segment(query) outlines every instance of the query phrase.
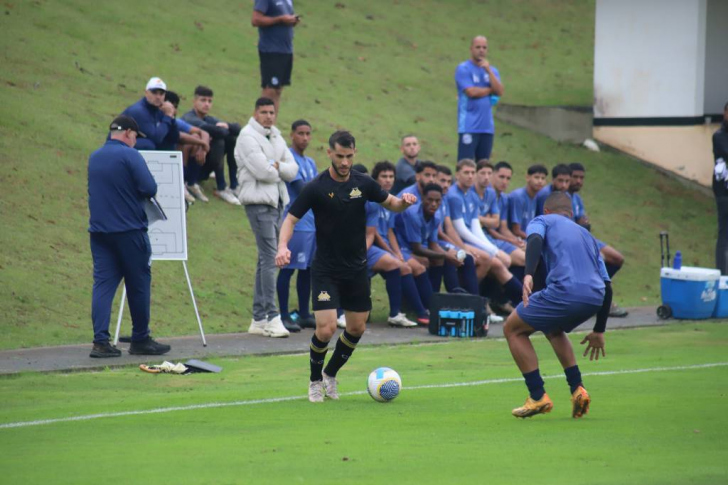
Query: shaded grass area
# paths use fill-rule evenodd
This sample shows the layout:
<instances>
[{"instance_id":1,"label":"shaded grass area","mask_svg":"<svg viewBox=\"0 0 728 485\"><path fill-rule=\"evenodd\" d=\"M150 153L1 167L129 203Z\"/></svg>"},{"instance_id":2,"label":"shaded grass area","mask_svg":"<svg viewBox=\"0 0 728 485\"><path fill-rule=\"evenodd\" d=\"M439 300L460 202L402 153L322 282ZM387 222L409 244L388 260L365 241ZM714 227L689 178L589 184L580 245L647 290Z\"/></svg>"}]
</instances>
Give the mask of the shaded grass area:
<instances>
[{"instance_id":1,"label":"shaded grass area","mask_svg":"<svg viewBox=\"0 0 728 485\"><path fill-rule=\"evenodd\" d=\"M215 359L225 370L220 374L181 376L144 374L132 367L92 373L46 374L30 373L0 378L0 390L6 398L0 413L0 423L216 402L227 402L301 395L302 400L103 419L0 430L0 463L8 483L89 483L98 477L89 464L89 456L103 456L135 464L114 476L117 482L166 481L178 483L281 483L291 481L325 483L379 483L385 480L406 483L461 483L478 479L498 484L524 480L545 483L582 483L586 475L595 483L716 483L726 474L725 415L715 412L716 403L725 398L725 367L584 377L594 401L590 414L582 420L571 419L568 390L557 362L544 338L534 338L544 377L555 406L553 413L527 420L515 420L509 410L521 403L527 393L521 381L464 387L416 389L412 387L520 377L503 340L449 342L445 344L360 348L339 375L342 392L363 390L368 372L384 364L401 372L405 389L395 402L380 405L365 395L342 396L342 401L313 405L303 399L307 377L307 355ZM728 327L717 323L688 323L665 327L614 331L607 335L607 358L598 362L580 361L582 373L593 373L725 362Z\"/></svg>"},{"instance_id":2,"label":"shaded grass area","mask_svg":"<svg viewBox=\"0 0 728 485\"><path fill-rule=\"evenodd\" d=\"M246 122L259 91L256 30L249 26L250 5L231 2L204 4L181 0L172 8L163 3L92 4L84 1L52 2L42 0L6 4L0 18L3 70L0 74L0 180L5 188L0 203L0 246L0 310L4 318L0 349L90 341L91 260L87 233L86 168L87 156L103 142L110 119L141 96L146 79L157 74L183 96L181 111L188 110L194 85L207 84L216 91L213 112L225 120ZM357 135L360 161L370 166L380 159L397 160L399 136L413 131L423 143L422 157L453 165L456 153L454 67L468 56L468 40L477 33L489 35L492 61L500 68L507 91L503 102L536 105L590 104L595 3L576 1L416 1L328 2L309 0L295 3L304 20L296 30L296 57L292 87L286 89L278 124L284 130L294 120L305 116L315 128L309 155L325 168L325 141L332 130L345 126ZM628 264L614 283L618 302L624 305L655 304L659 301L657 233L670 229L674 248L682 250L685 264L711 265L714 234L713 201L619 154L591 153L499 122L493 159L508 159L516 169L514 187L520 185L529 164L581 161L588 169L584 196L596 235L624 252ZM197 202L188 215L189 268L207 332L243 331L249 324L255 259L254 242L243 211L214 199L207 206ZM153 273L152 327L157 336L193 334L197 326L179 262L156 262ZM386 318L387 298L379 278L374 278L374 321Z\"/></svg>"}]
</instances>

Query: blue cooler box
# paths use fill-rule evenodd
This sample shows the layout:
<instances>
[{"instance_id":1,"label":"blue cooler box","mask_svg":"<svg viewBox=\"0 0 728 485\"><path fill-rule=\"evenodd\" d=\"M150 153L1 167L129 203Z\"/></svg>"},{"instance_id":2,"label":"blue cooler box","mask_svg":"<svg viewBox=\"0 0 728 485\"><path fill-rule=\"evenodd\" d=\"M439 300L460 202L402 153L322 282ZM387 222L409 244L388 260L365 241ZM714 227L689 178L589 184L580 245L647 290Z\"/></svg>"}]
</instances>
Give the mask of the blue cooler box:
<instances>
[{"instance_id":1,"label":"blue cooler box","mask_svg":"<svg viewBox=\"0 0 728 485\"><path fill-rule=\"evenodd\" d=\"M712 317L719 318L728 318L728 276L721 276L719 280L718 287L717 303Z\"/></svg>"},{"instance_id":2,"label":"blue cooler box","mask_svg":"<svg viewBox=\"0 0 728 485\"><path fill-rule=\"evenodd\" d=\"M670 306L673 318L682 319L706 319L711 317L716 307L718 282L720 278L720 271L716 269L701 268L684 266L680 269L661 268L661 289L663 304Z\"/></svg>"}]
</instances>

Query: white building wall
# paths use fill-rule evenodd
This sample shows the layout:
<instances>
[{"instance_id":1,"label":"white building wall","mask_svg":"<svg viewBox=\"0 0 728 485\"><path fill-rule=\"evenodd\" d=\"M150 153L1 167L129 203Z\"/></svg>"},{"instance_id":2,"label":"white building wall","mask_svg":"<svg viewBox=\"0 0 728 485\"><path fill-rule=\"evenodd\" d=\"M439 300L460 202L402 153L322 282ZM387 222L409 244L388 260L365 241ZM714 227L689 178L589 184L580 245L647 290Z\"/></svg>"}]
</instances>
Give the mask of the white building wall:
<instances>
[{"instance_id":1,"label":"white building wall","mask_svg":"<svg viewBox=\"0 0 728 485\"><path fill-rule=\"evenodd\" d=\"M706 29L705 84L704 93L705 97L704 114L722 114L724 105L728 102L728 0L708 0Z\"/></svg>"}]
</instances>

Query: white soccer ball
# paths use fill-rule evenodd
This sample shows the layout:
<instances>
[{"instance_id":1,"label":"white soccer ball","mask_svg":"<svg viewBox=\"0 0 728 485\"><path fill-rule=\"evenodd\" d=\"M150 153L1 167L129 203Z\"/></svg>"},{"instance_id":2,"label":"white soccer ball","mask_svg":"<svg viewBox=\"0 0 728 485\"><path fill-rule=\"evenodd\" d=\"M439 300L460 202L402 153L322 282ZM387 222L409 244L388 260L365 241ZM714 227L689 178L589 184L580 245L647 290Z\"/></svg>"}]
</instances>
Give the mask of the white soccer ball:
<instances>
[{"instance_id":1,"label":"white soccer ball","mask_svg":"<svg viewBox=\"0 0 728 485\"><path fill-rule=\"evenodd\" d=\"M371 372L368 378L367 389L371 397L375 400L381 402L387 402L393 400L399 395L402 385L401 378L397 372L390 368L384 367L380 367Z\"/></svg>"}]
</instances>

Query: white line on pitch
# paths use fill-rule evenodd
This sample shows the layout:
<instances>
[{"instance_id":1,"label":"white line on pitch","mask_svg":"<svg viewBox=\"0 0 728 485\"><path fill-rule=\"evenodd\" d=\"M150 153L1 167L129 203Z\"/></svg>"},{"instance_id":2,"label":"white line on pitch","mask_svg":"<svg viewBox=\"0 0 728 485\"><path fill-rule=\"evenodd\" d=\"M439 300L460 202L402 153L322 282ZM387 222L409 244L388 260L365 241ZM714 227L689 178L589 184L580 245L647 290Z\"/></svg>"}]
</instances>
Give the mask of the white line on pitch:
<instances>
[{"instance_id":1,"label":"white line on pitch","mask_svg":"<svg viewBox=\"0 0 728 485\"><path fill-rule=\"evenodd\" d=\"M155 414L160 414L179 411L185 411L273 403L306 399L307 396L290 396L286 397L239 401L211 403L193 405L168 407L145 410L129 411L110 413L102 413L61 418L19 422L0 424L0 429L17 428L77 421L84 421L96 419ZM638 369L584 373L583 377L621 375L654 372L663 372L701 369L728 366L728 362L711 363L685 366L659 367ZM513 378L492 379L457 383L436 384L407 387L403 389L409 391L414 390L477 386L483 385L516 382L521 382L523 377ZM343 396L360 395L367 391L354 391L340 394ZM544 376L543 379L563 378L561 374L557 375Z\"/></svg>"}]
</instances>

